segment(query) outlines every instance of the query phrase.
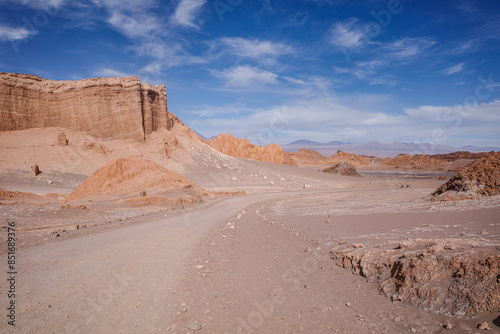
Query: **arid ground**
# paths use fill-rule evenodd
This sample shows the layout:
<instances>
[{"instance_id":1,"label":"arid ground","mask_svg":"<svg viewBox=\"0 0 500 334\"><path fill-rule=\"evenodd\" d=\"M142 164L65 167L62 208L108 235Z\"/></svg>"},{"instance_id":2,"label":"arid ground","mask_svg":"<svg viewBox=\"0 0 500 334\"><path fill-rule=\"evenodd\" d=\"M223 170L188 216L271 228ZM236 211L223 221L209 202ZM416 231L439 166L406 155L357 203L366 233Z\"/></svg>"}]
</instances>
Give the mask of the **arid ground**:
<instances>
[{"instance_id":1,"label":"arid ground","mask_svg":"<svg viewBox=\"0 0 500 334\"><path fill-rule=\"evenodd\" d=\"M31 157L24 162L5 162L0 181L4 189L24 192L2 197L1 212L2 225L15 221L17 233L16 331L20 333L157 333L323 333L476 333L478 325L484 322L495 332L500 326L499 314L482 310L479 316L467 316L406 301L391 300L372 276L359 274L354 269L339 262L338 251L383 249L390 251L407 242L427 250L441 240L452 240L442 247L490 247L497 255L500 245L500 196L468 200L432 202L427 198L452 172L432 169L406 170L401 168L392 170L358 169L362 177L350 177L323 173L314 167L297 167L229 157L183 143L192 159L177 170L200 186L219 195L169 208L130 204L117 199L68 201L63 199L114 153L91 153L103 159L95 167L67 169L63 159L57 167L53 159L63 148L46 148L45 157L35 150L25 149ZM35 142L37 129L2 134L3 151L15 157L16 145L28 131ZM38 161L42 174L35 177L28 172L28 161ZM2 258L6 259L7 243L2 242ZM1 332L9 333L13 330L3 322ZM122 145L119 149L132 152L136 147ZM1 280L2 292L7 289L7 280ZM152 158L145 148L141 146L144 157ZM243 190L239 195L220 195ZM8 303L3 292L2 305ZM71 144L71 132L65 130ZM6 239L5 228L1 239Z\"/></svg>"}]
</instances>

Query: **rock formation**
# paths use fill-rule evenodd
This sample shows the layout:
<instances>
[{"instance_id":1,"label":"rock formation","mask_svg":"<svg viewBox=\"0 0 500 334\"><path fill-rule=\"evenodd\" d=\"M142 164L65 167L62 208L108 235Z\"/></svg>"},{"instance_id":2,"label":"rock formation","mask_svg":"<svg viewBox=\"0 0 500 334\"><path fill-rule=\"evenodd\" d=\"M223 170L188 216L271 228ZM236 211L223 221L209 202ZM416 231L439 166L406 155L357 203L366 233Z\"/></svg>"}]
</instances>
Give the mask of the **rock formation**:
<instances>
[{"instance_id":1,"label":"rock formation","mask_svg":"<svg viewBox=\"0 0 500 334\"><path fill-rule=\"evenodd\" d=\"M295 162L296 164L301 165L313 165L317 163L322 160L326 160L326 157L316 151L302 148L297 152L287 153Z\"/></svg>"},{"instance_id":2,"label":"rock formation","mask_svg":"<svg viewBox=\"0 0 500 334\"><path fill-rule=\"evenodd\" d=\"M331 250L331 257L339 265L367 278L369 281L377 283L381 292L394 301L400 301L405 304L455 317L463 317L478 316L485 313L500 313L500 256L498 252L499 245L492 245L480 240L447 239L437 240L426 240L419 239L400 242L391 241L384 244L367 247L357 244Z\"/></svg>"},{"instance_id":3,"label":"rock formation","mask_svg":"<svg viewBox=\"0 0 500 334\"><path fill-rule=\"evenodd\" d=\"M60 146L66 146L68 145L68 141L64 132L61 133L60 132L57 138L57 144Z\"/></svg>"},{"instance_id":4,"label":"rock formation","mask_svg":"<svg viewBox=\"0 0 500 334\"><path fill-rule=\"evenodd\" d=\"M341 162L346 162L354 166L358 166L367 165L371 159L367 157L350 153L342 152L344 151L338 150L337 153L331 156L324 160L320 161L321 164L326 165L335 165Z\"/></svg>"},{"instance_id":5,"label":"rock formation","mask_svg":"<svg viewBox=\"0 0 500 334\"><path fill-rule=\"evenodd\" d=\"M399 154L398 156L387 161L387 165L397 168L419 169L428 168L440 167L446 164L446 161L439 159L434 158L428 155L418 154L414 155L406 154Z\"/></svg>"},{"instance_id":6,"label":"rock formation","mask_svg":"<svg viewBox=\"0 0 500 334\"><path fill-rule=\"evenodd\" d=\"M500 194L500 151L491 154L478 160L468 167L460 171L437 189L431 195L433 199L449 200L471 198L478 196L491 196Z\"/></svg>"},{"instance_id":7,"label":"rock formation","mask_svg":"<svg viewBox=\"0 0 500 334\"><path fill-rule=\"evenodd\" d=\"M230 133L225 134L221 134L217 137L210 140L206 140L207 144L216 150L227 155L240 158L252 159L267 162L285 164L294 166L298 166L283 150L278 144L270 144L266 147L251 144L248 139L241 139L233 137Z\"/></svg>"},{"instance_id":8,"label":"rock formation","mask_svg":"<svg viewBox=\"0 0 500 334\"><path fill-rule=\"evenodd\" d=\"M0 131L22 130L39 127L59 127L82 131L100 139L121 138L132 139L143 141L147 135L161 127L169 129L179 120L167 111L166 90L164 85L154 86L141 83L138 77L111 78L95 78L77 81L60 81L48 80L32 75L24 74L0 73Z\"/></svg>"},{"instance_id":9,"label":"rock formation","mask_svg":"<svg viewBox=\"0 0 500 334\"><path fill-rule=\"evenodd\" d=\"M37 175L41 174L41 171L39 169L38 165L36 164L35 164L31 166L31 171L34 176L39 176Z\"/></svg>"},{"instance_id":10,"label":"rock formation","mask_svg":"<svg viewBox=\"0 0 500 334\"><path fill-rule=\"evenodd\" d=\"M459 151L451 153L430 155L432 158L444 160L450 162L462 159L466 159L475 160L488 156L488 155L493 152L486 152L472 153L468 151Z\"/></svg>"},{"instance_id":11,"label":"rock formation","mask_svg":"<svg viewBox=\"0 0 500 334\"><path fill-rule=\"evenodd\" d=\"M118 159L110 162L100 168L96 171L73 191L66 199L70 201L74 200L89 199L97 197L119 197L136 196L142 192L153 195L160 195L175 192L187 194L191 196L199 196L203 195L207 192L190 181L183 176L160 166L154 162L137 156L129 156L129 157ZM139 196L143 198L141 201L147 200L147 196Z\"/></svg>"},{"instance_id":12,"label":"rock formation","mask_svg":"<svg viewBox=\"0 0 500 334\"><path fill-rule=\"evenodd\" d=\"M323 172L333 174L337 174L345 176L352 176L361 177L361 176L357 171L355 167L350 164L346 162L340 162L340 163L325 169L321 171Z\"/></svg>"}]
</instances>

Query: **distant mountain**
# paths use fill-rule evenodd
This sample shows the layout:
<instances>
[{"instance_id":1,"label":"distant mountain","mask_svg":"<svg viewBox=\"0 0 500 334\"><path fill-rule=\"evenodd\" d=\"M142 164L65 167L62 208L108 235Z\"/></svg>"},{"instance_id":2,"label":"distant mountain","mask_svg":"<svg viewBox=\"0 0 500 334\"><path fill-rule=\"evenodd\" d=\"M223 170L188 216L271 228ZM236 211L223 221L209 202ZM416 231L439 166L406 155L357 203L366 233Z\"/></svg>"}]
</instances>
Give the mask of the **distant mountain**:
<instances>
[{"instance_id":1,"label":"distant mountain","mask_svg":"<svg viewBox=\"0 0 500 334\"><path fill-rule=\"evenodd\" d=\"M312 141L306 139L302 139L282 146L285 152L296 152L303 148L316 151L326 156L330 156L341 150L349 153L379 157L384 158L391 158L395 157L399 154L426 154L430 155L437 154L445 154L460 151L468 151L472 153L482 152L499 151L499 147L478 147L470 145L461 147L456 147L444 145L434 145L426 143L405 143L401 142L381 143L377 141L371 141L366 144L353 144L336 141L332 141L328 143L323 143Z\"/></svg>"},{"instance_id":2,"label":"distant mountain","mask_svg":"<svg viewBox=\"0 0 500 334\"><path fill-rule=\"evenodd\" d=\"M207 139L205 136L198 132L194 130L192 131L194 132L200 137L205 140Z\"/></svg>"},{"instance_id":3,"label":"distant mountain","mask_svg":"<svg viewBox=\"0 0 500 334\"><path fill-rule=\"evenodd\" d=\"M351 144L349 143L342 142L340 141L331 141L326 144L328 145L338 145L347 144Z\"/></svg>"},{"instance_id":4,"label":"distant mountain","mask_svg":"<svg viewBox=\"0 0 500 334\"><path fill-rule=\"evenodd\" d=\"M309 140L305 139L301 139L290 143L286 145L338 145L349 144L351 143L347 143L339 141L331 141L327 143L323 143Z\"/></svg>"},{"instance_id":5,"label":"distant mountain","mask_svg":"<svg viewBox=\"0 0 500 334\"><path fill-rule=\"evenodd\" d=\"M290 143L287 145L321 145L322 143L309 140L305 139L301 139Z\"/></svg>"}]
</instances>

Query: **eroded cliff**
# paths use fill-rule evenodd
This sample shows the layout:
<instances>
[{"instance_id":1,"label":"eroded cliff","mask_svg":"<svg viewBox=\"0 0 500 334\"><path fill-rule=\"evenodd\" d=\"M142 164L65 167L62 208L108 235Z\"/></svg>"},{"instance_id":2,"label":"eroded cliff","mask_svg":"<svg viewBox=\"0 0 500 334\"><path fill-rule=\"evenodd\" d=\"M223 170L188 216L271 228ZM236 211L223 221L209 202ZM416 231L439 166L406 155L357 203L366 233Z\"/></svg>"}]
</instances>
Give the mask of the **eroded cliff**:
<instances>
[{"instance_id":1,"label":"eroded cliff","mask_svg":"<svg viewBox=\"0 0 500 334\"><path fill-rule=\"evenodd\" d=\"M154 86L141 83L139 77L107 78L95 78L76 81L62 81L48 80L32 75L0 72L0 131L22 130L41 127L61 127L85 132L101 139L122 138L143 141L148 134L162 127L170 129L177 118L168 112L166 98L166 89L164 85Z\"/></svg>"}]
</instances>

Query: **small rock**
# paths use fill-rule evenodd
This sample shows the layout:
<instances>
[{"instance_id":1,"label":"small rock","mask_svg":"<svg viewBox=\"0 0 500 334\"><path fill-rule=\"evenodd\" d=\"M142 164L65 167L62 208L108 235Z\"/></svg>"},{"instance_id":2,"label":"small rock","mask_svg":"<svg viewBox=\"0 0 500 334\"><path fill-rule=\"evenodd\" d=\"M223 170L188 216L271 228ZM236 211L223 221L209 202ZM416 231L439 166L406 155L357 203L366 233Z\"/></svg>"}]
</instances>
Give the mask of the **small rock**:
<instances>
[{"instance_id":1,"label":"small rock","mask_svg":"<svg viewBox=\"0 0 500 334\"><path fill-rule=\"evenodd\" d=\"M450 330L454 327L452 325L448 323L449 324L447 324L443 327L448 330Z\"/></svg>"},{"instance_id":2,"label":"small rock","mask_svg":"<svg viewBox=\"0 0 500 334\"><path fill-rule=\"evenodd\" d=\"M487 322L484 322L480 324L477 327L478 329L483 330L488 330L489 328L489 326Z\"/></svg>"},{"instance_id":3,"label":"small rock","mask_svg":"<svg viewBox=\"0 0 500 334\"><path fill-rule=\"evenodd\" d=\"M202 326L199 322L192 322L187 325L187 328L192 331L197 331L201 330Z\"/></svg>"},{"instance_id":4,"label":"small rock","mask_svg":"<svg viewBox=\"0 0 500 334\"><path fill-rule=\"evenodd\" d=\"M198 269L202 269L205 267L202 265L196 265L195 268Z\"/></svg>"},{"instance_id":5,"label":"small rock","mask_svg":"<svg viewBox=\"0 0 500 334\"><path fill-rule=\"evenodd\" d=\"M146 191L141 191L140 194L140 196L145 197L146 195Z\"/></svg>"},{"instance_id":6,"label":"small rock","mask_svg":"<svg viewBox=\"0 0 500 334\"><path fill-rule=\"evenodd\" d=\"M42 173L41 172L39 169L39 168L37 164L33 164L35 165L31 166L31 170L34 175L37 176Z\"/></svg>"},{"instance_id":7,"label":"small rock","mask_svg":"<svg viewBox=\"0 0 500 334\"><path fill-rule=\"evenodd\" d=\"M399 322L403 319L400 317L396 317L392 320L395 322Z\"/></svg>"},{"instance_id":8,"label":"small rock","mask_svg":"<svg viewBox=\"0 0 500 334\"><path fill-rule=\"evenodd\" d=\"M411 332L415 333L417 330L415 328L411 327L410 329L410 333Z\"/></svg>"},{"instance_id":9,"label":"small rock","mask_svg":"<svg viewBox=\"0 0 500 334\"><path fill-rule=\"evenodd\" d=\"M346 306L349 307L352 305L350 303L346 303Z\"/></svg>"},{"instance_id":10,"label":"small rock","mask_svg":"<svg viewBox=\"0 0 500 334\"><path fill-rule=\"evenodd\" d=\"M60 133L59 133L57 137L57 141L58 145L62 146L66 146L68 145L68 141L66 136L64 132Z\"/></svg>"}]
</instances>

